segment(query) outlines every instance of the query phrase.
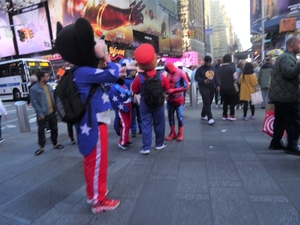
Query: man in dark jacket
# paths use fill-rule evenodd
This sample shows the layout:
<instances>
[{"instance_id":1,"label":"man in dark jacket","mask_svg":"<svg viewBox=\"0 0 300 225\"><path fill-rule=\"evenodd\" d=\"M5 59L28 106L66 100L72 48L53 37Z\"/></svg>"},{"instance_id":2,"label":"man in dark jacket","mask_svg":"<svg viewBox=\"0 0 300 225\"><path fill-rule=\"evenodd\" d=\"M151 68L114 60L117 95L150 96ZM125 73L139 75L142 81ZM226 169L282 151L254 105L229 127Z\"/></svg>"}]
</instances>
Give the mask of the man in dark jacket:
<instances>
[{"instance_id":1,"label":"man in dark jacket","mask_svg":"<svg viewBox=\"0 0 300 225\"><path fill-rule=\"evenodd\" d=\"M220 90L220 83L218 75L217 70L214 66L210 65L212 60L210 56L205 56L204 61L204 65L200 66L197 70L195 75L195 79L198 83L200 93L202 97L203 103L203 105L201 115L201 119L204 120L208 120L208 124L211 125L215 122L213 118L211 110L211 106L214 95L215 87L217 92L221 91Z\"/></svg>"},{"instance_id":2,"label":"man in dark jacket","mask_svg":"<svg viewBox=\"0 0 300 225\"><path fill-rule=\"evenodd\" d=\"M258 76L258 82L261 89L261 90L263 101L261 104L261 108L265 108L265 105L268 103L269 99L268 95L270 86L271 79L271 75L273 71L272 59L268 57L265 60L265 62L259 71Z\"/></svg>"},{"instance_id":3,"label":"man in dark jacket","mask_svg":"<svg viewBox=\"0 0 300 225\"><path fill-rule=\"evenodd\" d=\"M298 140L300 132L300 85L299 81L300 65L297 61L295 55L300 53L300 39L296 37L292 37L286 41L286 51L277 58L274 71L272 75L269 93L269 98L275 105L275 110L274 131L273 138L268 149L278 150L276 149L285 149L281 140L285 129L288 136L288 144L285 150L286 153L291 154L300 155L300 146L298 146Z\"/></svg>"}]
</instances>

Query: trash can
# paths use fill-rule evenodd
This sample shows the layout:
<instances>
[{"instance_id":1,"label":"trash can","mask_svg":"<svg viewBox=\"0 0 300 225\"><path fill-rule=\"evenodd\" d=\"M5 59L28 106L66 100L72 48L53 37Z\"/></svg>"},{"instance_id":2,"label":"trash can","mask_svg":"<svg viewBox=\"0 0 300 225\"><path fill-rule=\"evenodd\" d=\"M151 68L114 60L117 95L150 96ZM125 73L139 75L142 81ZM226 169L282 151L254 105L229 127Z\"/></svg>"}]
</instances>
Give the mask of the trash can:
<instances>
[{"instance_id":1,"label":"trash can","mask_svg":"<svg viewBox=\"0 0 300 225\"><path fill-rule=\"evenodd\" d=\"M198 102L197 97L197 92L196 83L191 83L190 88L190 106L194 107L197 106L197 100Z\"/></svg>"},{"instance_id":2,"label":"trash can","mask_svg":"<svg viewBox=\"0 0 300 225\"><path fill-rule=\"evenodd\" d=\"M15 102L16 110L19 124L20 130L21 133L28 132L30 132L30 128L28 116L27 111L27 102L23 101L17 101L19 102Z\"/></svg>"}]
</instances>

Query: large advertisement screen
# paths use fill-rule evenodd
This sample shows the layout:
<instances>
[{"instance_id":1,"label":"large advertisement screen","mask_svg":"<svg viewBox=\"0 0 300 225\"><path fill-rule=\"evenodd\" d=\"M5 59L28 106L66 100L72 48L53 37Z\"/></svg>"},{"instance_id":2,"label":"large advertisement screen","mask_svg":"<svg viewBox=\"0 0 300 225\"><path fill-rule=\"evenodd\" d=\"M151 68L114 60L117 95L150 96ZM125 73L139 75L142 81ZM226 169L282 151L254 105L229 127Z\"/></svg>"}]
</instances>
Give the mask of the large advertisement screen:
<instances>
[{"instance_id":1,"label":"large advertisement screen","mask_svg":"<svg viewBox=\"0 0 300 225\"><path fill-rule=\"evenodd\" d=\"M298 0L251 0L250 3L251 26L255 25L255 24L260 21L256 21L262 18L262 1L264 4L264 17L268 17L270 19L276 18L280 16L283 16L289 14L299 14L300 10L300 1Z\"/></svg>"},{"instance_id":2,"label":"large advertisement screen","mask_svg":"<svg viewBox=\"0 0 300 225\"><path fill-rule=\"evenodd\" d=\"M15 55L16 53L13 41L13 37L7 13L0 13L0 53L0 57L4 57L11 56Z\"/></svg>"},{"instance_id":3,"label":"large advertisement screen","mask_svg":"<svg viewBox=\"0 0 300 225\"><path fill-rule=\"evenodd\" d=\"M31 7L23 9L23 13L15 15L12 18L14 24L22 24L22 26L14 26L16 36L16 40L18 49L20 55L27 54L44 51L52 49L51 40L49 32L49 28L46 13L45 7L38 8L38 5L36 5Z\"/></svg>"}]
</instances>

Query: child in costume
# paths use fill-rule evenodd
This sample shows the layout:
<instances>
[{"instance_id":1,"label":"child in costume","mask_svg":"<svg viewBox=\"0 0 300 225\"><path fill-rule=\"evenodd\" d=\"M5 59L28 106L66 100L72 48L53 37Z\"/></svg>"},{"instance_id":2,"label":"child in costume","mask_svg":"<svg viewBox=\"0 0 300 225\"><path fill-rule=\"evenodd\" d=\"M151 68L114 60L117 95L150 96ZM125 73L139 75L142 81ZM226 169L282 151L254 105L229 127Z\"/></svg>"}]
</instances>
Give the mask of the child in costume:
<instances>
[{"instance_id":1,"label":"child in costume","mask_svg":"<svg viewBox=\"0 0 300 225\"><path fill-rule=\"evenodd\" d=\"M113 210L120 204L119 200L106 199L106 195L108 191L106 186L108 161L108 130L107 125L110 121L109 109L111 108L108 96L102 88L98 87L96 91L91 98L91 109L86 111L84 116L79 123L74 124L77 130L77 137L79 150L84 157L83 160L84 174L86 186L87 203L92 204L92 213L98 213ZM115 82L119 77L119 68L116 64L111 62L107 50L104 40L99 40L95 41L92 27L86 19L80 18L74 23L63 28L61 24L57 22L57 37L55 41L55 45L62 58L79 67L73 72L75 85L83 101L85 102L89 94L90 89L92 85L99 84L106 82ZM101 69L97 68L100 58L106 62L106 68Z\"/></svg>"},{"instance_id":2,"label":"child in costume","mask_svg":"<svg viewBox=\"0 0 300 225\"><path fill-rule=\"evenodd\" d=\"M144 73L140 73L134 80L132 84L132 89L133 93L137 94L141 93L140 106L140 110L142 134L142 147L140 153L145 155L150 153L150 150L152 142L152 122L153 124L156 138L155 143L155 150L161 150L167 146L164 142L165 128L165 124L164 105L158 107L152 108L147 106L144 98L145 90L144 83L146 79ZM134 57L137 62L140 69L145 71L144 72L152 79L157 73L155 69L157 62L155 51L152 45L148 44L141 44L134 52ZM169 90L170 86L169 82L167 78L161 74L159 74L159 78L161 81L162 86L165 92Z\"/></svg>"}]
</instances>

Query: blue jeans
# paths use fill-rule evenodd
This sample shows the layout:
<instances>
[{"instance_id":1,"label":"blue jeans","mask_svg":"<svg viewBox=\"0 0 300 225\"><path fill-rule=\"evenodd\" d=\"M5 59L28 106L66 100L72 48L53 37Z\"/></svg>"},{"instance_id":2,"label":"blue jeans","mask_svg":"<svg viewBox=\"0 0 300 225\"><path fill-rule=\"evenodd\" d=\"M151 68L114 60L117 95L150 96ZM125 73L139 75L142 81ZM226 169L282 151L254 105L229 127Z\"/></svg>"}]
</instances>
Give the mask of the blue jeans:
<instances>
[{"instance_id":1,"label":"blue jeans","mask_svg":"<svg viewBox=\"0 0 300 225\"><path fill-rule=\"evenodd\" d=\"M167 103L168 116L169 124L171 126L175 125L175 120L174 115L176 110L176 113L178 121L178 125L179 127L183 126L184 122L183 115L183 105L177 106L173 106L168 102Z\"/></svg>"},{"instance_id":2,"label":"blue jeans","mask_svg":"<svg viewBox=\"0 0 300 225\"><path fill-rule=\"evenodd\" d=\"M130 126L131 132L132 134L136 134L137 132L137 126L140 132L141 130L141 122L139 110L139 106L135 104L133 104L132 107L132 113L131 128Z\"/></svg>"}]
</instances>

